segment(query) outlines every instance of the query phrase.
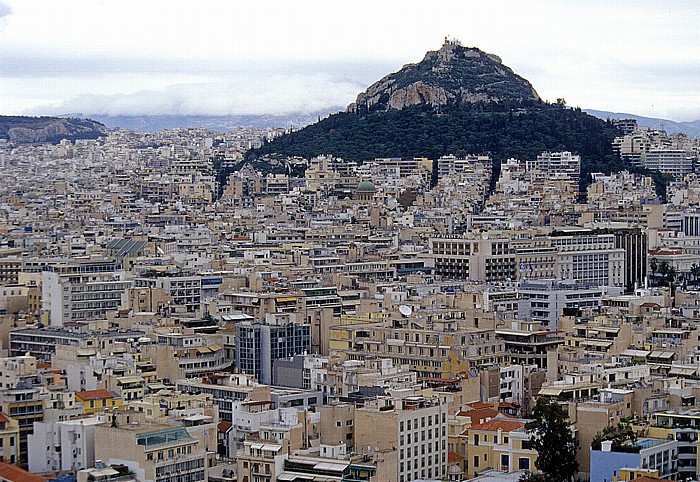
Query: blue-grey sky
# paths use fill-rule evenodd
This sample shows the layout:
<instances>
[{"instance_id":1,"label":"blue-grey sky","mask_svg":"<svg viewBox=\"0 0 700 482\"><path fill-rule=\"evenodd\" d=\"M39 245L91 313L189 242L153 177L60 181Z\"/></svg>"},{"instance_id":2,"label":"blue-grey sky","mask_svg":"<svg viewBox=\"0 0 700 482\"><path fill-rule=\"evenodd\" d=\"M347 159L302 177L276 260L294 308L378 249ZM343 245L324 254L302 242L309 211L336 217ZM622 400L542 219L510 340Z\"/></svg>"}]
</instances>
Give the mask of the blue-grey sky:
<instances>
[{"instance_id":1,"label":"blue-grey sky","mask_svg":"<svg viewBox=\"0 0 700 482\"><path fill-rule=\"evenodd\" d=\"M38 114L137 115L160 114L205 115L284 114L299 112L335 111L346 107L368 85L405 64L420 61L426 51L438 49L446 35L500 56L505 64L530 81L544 99L565 98L569 105L679 120L700 120L700 2L694 0L486 1L354 1L350 2L269 0L201 1L115 0L0 0L0 114Z\"/></svg>"}]
</instances>

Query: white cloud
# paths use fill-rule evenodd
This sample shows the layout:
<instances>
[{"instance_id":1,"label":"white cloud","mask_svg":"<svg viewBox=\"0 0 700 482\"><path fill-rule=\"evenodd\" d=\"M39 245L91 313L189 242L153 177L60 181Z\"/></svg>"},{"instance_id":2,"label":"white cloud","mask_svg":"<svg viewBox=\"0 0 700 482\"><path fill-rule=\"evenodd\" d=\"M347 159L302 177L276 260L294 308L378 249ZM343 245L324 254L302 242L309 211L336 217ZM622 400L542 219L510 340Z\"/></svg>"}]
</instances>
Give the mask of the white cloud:
<instances>
[{"instance_id":1,"label":"white cloud","mask_svg":"<svg viewBox=\"0 0 700 482\"><path fill-rule=\"evenodd\" d=\"M230 82L175 84L160 90L141 90L136 92L102 95L86 94L58 104L39 106L31 109L32 113L57 114L75 113L112 116L123 115L191 115L214 116L241 115L283 115L297 113L305 114L342 109L354 99L363 86L347 80L333 78L323 74L285 76L274 75L251 79L240 79Z\"/></svg>"},{"instance_id":2,"label":"white cloud","mask_svg":"<svg viewBox=\"0 0 700 482\"><path fill-rule=\"evenodd\" d=\"M103 110L139 110L139 102L162 109L214 111L241 109L258 112L262 106L285 111L293 105L345 105L366 85L406 63L418 62L426 51L438 48L446 34L501 57L515 72L530 80L541 96L552 100L561 97L585 107L612 109L624 98L626 111L644 110L698 119L700 84L679 83L679 75L700 48L700 36L693 35L700 20L700 3L695 0L592 0L584 2L497 0L486 2L445 0L426 6L409 2L357 0L353 2L266 0L215 1L163 0L0 0L0 113L16 113L42 105L65 106L93 105ZM265 81L265 73L280 76L294 94L284 95L278 85ZM286 77L292 74L327 76L307 84ZM103 77L132 76L128 82L102 84ZM205 95L207 90L223 100L218 105ZM60 85L48 83L48 77L59 77ZM329 65L343 64L340 74ZM296 97L308 92L307 103ZM231 89L214 86L210 83L231 85ZM349 82L336 81L335 77L348 77ZM378 64L389 68L377 71Z\"/></svg>"}]
</instances>

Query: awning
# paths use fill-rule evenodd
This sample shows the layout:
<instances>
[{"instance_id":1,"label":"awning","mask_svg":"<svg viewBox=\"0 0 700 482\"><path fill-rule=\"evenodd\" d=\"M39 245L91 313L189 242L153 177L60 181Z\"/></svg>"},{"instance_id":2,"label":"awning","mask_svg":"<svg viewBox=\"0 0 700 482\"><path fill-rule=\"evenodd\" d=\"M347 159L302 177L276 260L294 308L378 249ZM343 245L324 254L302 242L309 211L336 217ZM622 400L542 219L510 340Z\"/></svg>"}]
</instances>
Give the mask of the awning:
<instances>
[{"instance_id":1,"label":"awning","mask_svg":"<svg viewBox=\"0 0 700 482\"><path fill-rule=\"evenodd\" d=\"M587 346L604 347L606 348L611 346L613 343L612 341L594 340L585 340L581 342L580 343L581 346Z\"/></svg>"},{"instance_id":2,"label":"awning","mask_svg":"<svg viewBox=\"0 0 700 482\"><path fill-rule=\"evenodd\" d=\"M276 297L276 302L296 302L298 298L294 297L278 297L277 299Z\"/></svg>"},{"instance_id":3,"label":"awning","mask_svg":"<svg viewBox=\"0 0 700 482\"><path fill-rule=\"evenodd\" d=\"M648 356L651 358L664 359L668 359L672 358L675 354L675 352L669 351L652 351L650 355Z\"/></svg>"},{"instance_id":4,"label":"awning","mask_svg":"<svg viewBox=\"0 0 700 482\"><path fill-rule=\"evenodd\" d=\"M641 358L646 358L650 353L649 351L643 350L627 349L621 352L621 356L627 356Z\"/></svg>"},{"instance_id":5,"label":"awning","mask_svg":"<svg viewBox=\"0 0 700 482\"><path fill-rule=\"evenodd\" d=\"M538 392L538 396L559 396L563 392L563 388L553 387L544 387Z\"/></svg>"},{"instance_id":6,"label":"awning","mask_svg":"<svg viewBox=\"0 0 700 482\"><path fill-rule=\"evenodd\" d=\"M117 378L117 382L121 384L141 383L142 381L140 377L136 376L127 376L125 377L121 377Z\"/></svg>"}]
</instances>

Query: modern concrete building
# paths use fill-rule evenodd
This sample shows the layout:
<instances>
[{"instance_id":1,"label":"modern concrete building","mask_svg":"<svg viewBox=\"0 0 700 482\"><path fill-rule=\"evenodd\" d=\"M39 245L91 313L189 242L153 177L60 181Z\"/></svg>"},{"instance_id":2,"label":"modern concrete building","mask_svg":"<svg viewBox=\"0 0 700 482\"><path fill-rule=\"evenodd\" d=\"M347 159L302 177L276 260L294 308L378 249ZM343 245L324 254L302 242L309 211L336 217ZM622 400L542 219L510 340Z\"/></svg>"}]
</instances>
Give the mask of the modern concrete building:
<instances>
[{"instance_id":1,"label":"modern concrete building","mask_svg":"<svg viewBox=\"0 0 700 482\"><path fill-rule=\"evenodd\" d=\"M294 315L282 314L271 314L266 316L265 321L241 322L236 327L236 336L237 344L235 366L239 372L253 375L263 383L272 383L272 364L274 360L286 358L299 354L308 353L311 347L310 325L298 323Z\"/></svg>"},{"instance_id":2,"label":"modern concrete building","mask_svg":"<svg viewBox=\"0 0 700 482\"><path fill-rule=\"evenodd\" d=\"M125 303L127 291L132 285L132 281L126 279L121 264L108 260L83 260L76 262L48 265L42 273L42 295L43 311L46 315L51 326L56 327L61 327L67 322L71 322L103 319L107 310L114 310L122 307Z\"/></svg>"}]
</instances>

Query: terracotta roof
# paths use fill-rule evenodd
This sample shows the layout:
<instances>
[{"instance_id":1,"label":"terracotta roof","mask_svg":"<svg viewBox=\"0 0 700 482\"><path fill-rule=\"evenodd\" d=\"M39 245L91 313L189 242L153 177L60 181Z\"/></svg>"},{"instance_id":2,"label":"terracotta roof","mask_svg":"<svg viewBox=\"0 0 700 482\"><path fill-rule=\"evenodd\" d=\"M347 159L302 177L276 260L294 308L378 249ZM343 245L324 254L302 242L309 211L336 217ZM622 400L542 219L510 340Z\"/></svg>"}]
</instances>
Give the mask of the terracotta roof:
<instances>
[{"instance_id":1,"label":"terracotta roof","mask_svg":"<svg viewBox=\"0 0 700 482\"><path fill-rule=\"evenodd\" d=\"M492 431L496 431L500 430L504 432L509 432L520 429L525 427L525 422L514 421L508 420L491 420L487 422L474 425L468 430Z\"/></svg>"},{"instance_id":2,"label":"terracotta roof","mask_svg":"<svg viewBox=\"0 0 700 482\"><path fill-rule=\"evenodd\" d=\"M226 433L232 427L232 423L227 421L220 421L217 427L219 433Z\"/></svg>"},{"instance_id":3,"label":"terracotta roof","mask_svg":"<svg viewBox=\"0 0 700 482\"><path fill-rule=\"evenodd\" d=\"M493 408L493 404L489 404L482 402L473 402L466 404L470 407L475 409L486 408Z\"/></svg>"},{"instance_id":4,"label":"terracotta roof","mask_svg":"<svg viewBox=\"0 0 700 482\"><path fill-rule=\"evenodd\" d=\"M448 453L448 463L456 463L461 461L464 460L464 457L457 453L451 451L449 452Z\"/></svg>"},{"instance_id":5,"label":"terracotta roof","mask_svg":"<svg viewBox=\"0 0 700 482\"><path fill-rule=\"evenodd\" d=\"M104 399L115 398L115 394L105 389L99 389L95 390L81 391L75 393L76 398L80 398L82 401L91 400L97 400Z\"/></svg>"},{"instance_id":6,"label":"terracotta roof","mask_svg":"<svg viewBox=\"0 0 700 482\"><path fill-rule=\"evenodd\" d=\"M48 478L36 475L19 468L19 467L2 462L0 462L0 478L13 482L46 482Z\"/></svg>"},{"instance_id":7,"label":"terracotta roof","mask_svg":"<svg viewBox=\"0 0 700 482\"><path fill-rule=\"evenodd\" d=\"M502 413L492 408L484 408L475 410L467 411L461 411L456 415L460 416L469 417L471 420L472 425L485 422L488 420L493 419L497 417L502 418L515 418L511 415Z\"/></svg>"}]
</instances>

